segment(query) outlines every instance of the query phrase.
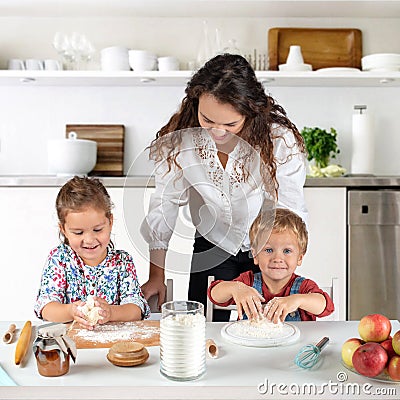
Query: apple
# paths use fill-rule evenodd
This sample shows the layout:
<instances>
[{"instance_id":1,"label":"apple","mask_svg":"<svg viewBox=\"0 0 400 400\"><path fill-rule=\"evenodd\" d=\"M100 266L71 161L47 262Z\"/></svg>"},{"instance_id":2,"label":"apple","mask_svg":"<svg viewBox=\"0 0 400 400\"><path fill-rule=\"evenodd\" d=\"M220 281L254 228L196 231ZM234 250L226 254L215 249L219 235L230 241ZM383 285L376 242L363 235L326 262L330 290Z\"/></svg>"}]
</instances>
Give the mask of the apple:
<instances>
[{"instance_id":1,"label":"apple","mask_svg":"<svg viewBox=\"0 0 400 400\"><path fill-rule=\"evenodd\" d=\"M361 339L357 338L350 338L343 343L341 353L342 359L346 366L351 367L353 367L352 358L354 351L364 343Z\"/></svg>"},{"instance_id":2,"label":"apple","mask_svg":"<svg viewBox=\"0 0 400 400\"><path fill-rule=\"evenodd\" d=\"M393 348L397 355L400 355L400 330L393 335L392 342L392 344Z\"/></svg>"},{"instance_id":3,"label":"apple","mask_svg":"<svg viewBox=\"0 0 400 400\"><path fill-rule=\"evenodd\" d=\"M379 344L386 350L386 351L388 355L388 362L392 357L396 355L396 353L393 348L392 342L392 338L389 338Z\"/></svg>"},{"instance_id":4,"label":"apple","mask_svg":"<svg viewBox=\"0 0 400 400\"><path fill-rule=\"evenodd\" d=\"M386 350L378 343L374 342L370 342L362 345L357 348L354 353L352 358L352 362L355 369L362 375L369 377L374 377L378 375L383 372L387 363L388 357Z\"/></svg>"},{"instance_id":5,"label":"apple","mask_svg":"<svg viewBox=\"0 0 400 400\"><path fill-rule=\"evenodd\" d=\"M390 377L392 379L396 381L400 381L400 356L396 355L390 359L387 370Z\"/></svg>"},{"instance_id":6,"label":"apple","mask_svg":"<svg viewBox=\"0 0 400 400\"><path fill-rule=\"evenodd\" d=\"M391 324L389 319L383 315L379 314L371 314L363 317L360 321L358 326L358 330L361 337L365 342L381 342L387 339L391 332Z\"/></svg>"}]
</instances>

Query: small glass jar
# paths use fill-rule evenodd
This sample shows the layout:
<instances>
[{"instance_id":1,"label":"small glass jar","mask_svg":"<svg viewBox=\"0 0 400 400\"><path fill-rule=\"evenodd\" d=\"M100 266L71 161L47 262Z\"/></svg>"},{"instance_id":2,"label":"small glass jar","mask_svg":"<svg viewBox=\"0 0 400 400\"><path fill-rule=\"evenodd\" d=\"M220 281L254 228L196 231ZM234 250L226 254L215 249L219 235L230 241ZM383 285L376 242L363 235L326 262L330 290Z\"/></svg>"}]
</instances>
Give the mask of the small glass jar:
<instances>
[{"instance_id":1,"label":"small glass jar","mask_svg":"<svg viewBox=\"0 0 400 400\"><path fill-rule=\"evenodd\" d=\"M39 374L46 377L52 377L61 376L65 374L69 371L69 358L70 358L69 354L65 354L59 349L52 349L46 350L36 346L35 355Z\"/></svg>"},{"instance_id":2,"label":"small glass jar","mask_svg":"<svg viewBox=\"0 0 400 400\"><path fill-rule=\"evenodd\" d=\"M161 309L162 313L160 324L160 373L171 380L181 381L185 381L197 379L206 373L205 331L204 305L194 301L172 301L163 304Z\"/></svg>"}]
</instances>

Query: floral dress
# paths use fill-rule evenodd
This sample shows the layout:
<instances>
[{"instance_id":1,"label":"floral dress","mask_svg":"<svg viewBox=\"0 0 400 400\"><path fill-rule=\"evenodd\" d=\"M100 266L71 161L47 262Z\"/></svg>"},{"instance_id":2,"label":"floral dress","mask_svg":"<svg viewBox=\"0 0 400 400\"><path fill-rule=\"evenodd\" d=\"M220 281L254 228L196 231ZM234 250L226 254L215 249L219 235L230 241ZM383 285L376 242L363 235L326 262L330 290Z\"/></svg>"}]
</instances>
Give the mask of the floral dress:
<instances>
[{"instance_id":1,"label":"floral dress","mask_svg":"<svg viewBox=\"0 0 400 400\"><path fill-rule=\"evenodd\" d=\"M88 294L103 298L111 305L119 305L131 303L135 304L141 309L143 318L147 318L150 314L150 309L143 295L138 281L135 267L131 256L123 250L116 250L109 244L105 259L97 266L86 265L80 257L67 244L62 244L51 251L43 270L40 287L36 301L34 311L38 318L42 319L42 310L47 303L55 301L64 304L68 304L79 300L86 301Z\"/></svg>"}]
</instances>

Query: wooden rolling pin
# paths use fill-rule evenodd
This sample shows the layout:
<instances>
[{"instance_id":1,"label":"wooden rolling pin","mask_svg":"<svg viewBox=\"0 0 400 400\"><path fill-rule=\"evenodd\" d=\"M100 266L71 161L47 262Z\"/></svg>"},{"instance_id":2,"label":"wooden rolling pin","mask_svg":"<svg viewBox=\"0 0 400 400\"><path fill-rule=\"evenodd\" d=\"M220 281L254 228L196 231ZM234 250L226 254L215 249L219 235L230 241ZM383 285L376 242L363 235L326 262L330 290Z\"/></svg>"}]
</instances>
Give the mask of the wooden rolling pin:
<instances>
[{"instance_id":1,"label":"wooden rolling pin","mask_svg":"<svg viewBox=\"0 0 400 400\"><path fill-rule=\"evenodd\" d=\"M16 325L15 324L11 324L8 329L6 333L4 334L3 338L3 342L7 343L8 344L12 342L14 335L16 327Z\"/></svg>"},{"instance_id":2,"label":"wooden rolling pin","mask_svg":"<svg viewBox=\"0 0 400 400\"><path fill-rule=\"evenodd\" d=\"M24 326L22 330L16 346L15 355L15 364L18 365L20 364L25 356L30 345L30 343L32 327L31 321L27 321Z\"/></svg>"}]
</instances>

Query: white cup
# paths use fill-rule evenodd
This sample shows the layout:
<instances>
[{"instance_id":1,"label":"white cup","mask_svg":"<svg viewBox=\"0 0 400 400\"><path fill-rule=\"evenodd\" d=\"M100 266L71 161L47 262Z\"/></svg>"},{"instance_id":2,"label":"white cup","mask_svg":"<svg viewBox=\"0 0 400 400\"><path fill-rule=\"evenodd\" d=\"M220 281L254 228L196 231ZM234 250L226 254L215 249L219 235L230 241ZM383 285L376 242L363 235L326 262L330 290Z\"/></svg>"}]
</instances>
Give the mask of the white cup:
<instances>
[{"instance_id":1,"label":"white cup","mask_svg":"<svg viewBox=\"0 0 400 400\"><path fill-rule=\"evenodd\" d=\"M43 64L41 60L37 59L27 59L26 61L25 59L25 64L26 70L43 70Z\"/></svg>"},{"instance_id":2,"label":"white cup","mask_svg":"<svg viewBox=\"0 0 400 400\"><path fill-rule=\"evenodd\" d=\"M44 61L44 69L47 70L55 71L56 70L62 70L62 68L61 64L58 60L52 59L47 59L45 60Z\"/></svg>"},{"instance_id":3,"label":"white cup","mask_svg":"<svg viewBox=\"0 0 400 400\"><path fill-rule=\"evenodd\" d=\"M172 56L167 56L163 57L159 57L158 60L158 70L161 71L168 71L179 70L179 62L177 58Z\"/></svg>"},{"instance_id":4,"label":"white cup","mask_svg":"<svg viewBox=\"0 0 400 400\"><path fill-rule=\"evenodd\" d=\"M23 61L24 60L18 59L9 59L8 62L8 70L25 70L25 65Z\"/></svg>"},{"instance_id":5,"label":"white cup","mask_svg":"<svg viewBox=\"0 0 400 400\"><path fill-rule=\"evenodd\" d=\"M289 49L289 53L286 62L286 64L291 64L289 65L298 64L302 64L305 62L304 61L301 50L301 46L297 45L291 45Z\"/></svg>"}]
</instances>

